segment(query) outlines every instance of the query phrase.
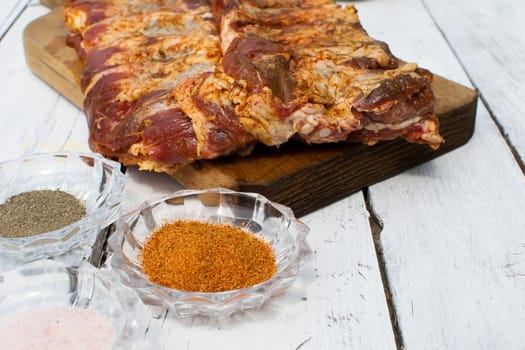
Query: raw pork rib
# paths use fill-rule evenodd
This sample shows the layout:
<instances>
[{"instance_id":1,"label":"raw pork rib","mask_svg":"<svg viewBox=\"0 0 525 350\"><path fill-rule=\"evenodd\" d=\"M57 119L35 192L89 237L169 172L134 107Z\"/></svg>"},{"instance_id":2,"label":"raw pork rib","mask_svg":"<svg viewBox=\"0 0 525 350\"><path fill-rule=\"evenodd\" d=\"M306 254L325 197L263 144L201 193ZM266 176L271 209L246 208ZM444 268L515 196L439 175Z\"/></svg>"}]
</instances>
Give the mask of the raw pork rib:
<instances>
[{"instance_id":1,"label":"raw pork rib","mask_svg":"<svg viewBox=\"0 0 525 350\"><path fill-rule=\"evenodd\" d=\"M90 133L90 145L93 150L128 165L139 165L141 169L170 172L197 159L210 159L233 153L248 153L257 141L273 147L294 138L309 143L353 141L371 145L379 141L402 137L411 142L425 143L436 149L443 142L433 110L434 98L431 88L432 74L412 63L406 63L393 56L385 43L370 38L361 26L355 8L351 6L341 7L329 0L211 0L210 4L200 0L76 0L66 4L65 17L71 32L69 44L75 47L84 64L81 81Z\"/></svg>"},{"instance_id":2,"label":"raw pork rib","mask_svg":"<svg viewBox=\"0 0 525 350\"><path fill-rule=\"evenodd\" d=\"M209 159L234 152L238 152L254 143L255 138L242 127L228 100L220 98L221 86L213 87L214 96L200 96L195 88L212 75L221 57L219 34L209 7L206 3L178 1L122 1L80 0L66 4L66 21L74 34L69 37L69 43L76 48L84 63L81 79L81 87L84 94L84 107L89 127L91 148L107 157L117 159L126 165L139 165L141 169L161 171L171 173L182 165L190 163L197 159Z\"/></svg>"},{"instance_id":3,"label":"raw pork rib","mask_svg":"<svg viewBox=\"0 0 525 350\"><path fill-rule=\"evenodd\" d=\"M274 2L273 0L231 1L212 0L213 13L221 25L221 41L224 71L236 80L231 98L236 104L235 109L241 118L241 123L261 141L268 145L278 145L295 136L309 143L319 143L345 141L358 141L371 145L380 140L392 139L401 136L412 142L427 143L436 149L443 141L438 132L438 122L433 112L434 97L431 88L432 74L412 63L405 63L393 56L385 43L370 38L362 27L353 5L343 8L328 0L291 0Z\"/></svg>"}]
</instances>

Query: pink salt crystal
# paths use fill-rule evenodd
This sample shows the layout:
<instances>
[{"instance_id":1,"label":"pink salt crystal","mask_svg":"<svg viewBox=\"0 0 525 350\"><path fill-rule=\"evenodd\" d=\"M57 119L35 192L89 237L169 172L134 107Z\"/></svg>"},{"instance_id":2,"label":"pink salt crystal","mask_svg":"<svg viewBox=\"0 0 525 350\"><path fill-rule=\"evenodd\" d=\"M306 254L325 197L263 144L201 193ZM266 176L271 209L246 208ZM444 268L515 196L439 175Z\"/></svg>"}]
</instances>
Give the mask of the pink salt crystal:
<instances>
[{"instance_id":1,"label":"pink salt crystal","mask_svg":"<svg viewBox=\"0 0 525 350\"><path fill-rule=\"evenodd\" d=\"M53 308L31 311L23 313L4 319L0 323L0 343L2 349L21 350L37 349L42 350L68 350L72 349L79 350L112 350L113 338L113 328L110 320L92 310L63 306Z\"/></svg>"}]
</instances>

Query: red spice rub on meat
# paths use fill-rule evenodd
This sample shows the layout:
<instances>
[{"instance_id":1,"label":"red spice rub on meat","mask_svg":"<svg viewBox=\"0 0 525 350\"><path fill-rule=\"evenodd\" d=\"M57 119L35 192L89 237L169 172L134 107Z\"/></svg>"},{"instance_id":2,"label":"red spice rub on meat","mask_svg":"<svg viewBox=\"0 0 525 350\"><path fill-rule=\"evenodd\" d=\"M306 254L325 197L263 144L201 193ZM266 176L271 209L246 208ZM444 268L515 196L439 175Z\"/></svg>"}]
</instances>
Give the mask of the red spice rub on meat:
<instances>
[{"instance_id":1,"label":"red spice rub on meat","mask_svg":"<svg viewBox=\"0 0 525 350\"><path fill-rule=\"evenodd\" d=\"M257 141L273 147L294 138L306 143L357 142L372 145L380 141L401 137L410 142L423 143L437 149L444 141L439 132L439 123L434 113L434 97L431 87L433 76L429 71L396 58L385 43L370 37L362 27L355 8L350 5L343 7L330 0L212 0L208 2L200 0L72 0L65 6L65 21L72 31L68 41L77 51L84 64L81 81L92 149L127 165L138 165L142 169L172 173L179 167L199 159L210 159L236 153L248 154Z\"/></svg>"}]
</instances>

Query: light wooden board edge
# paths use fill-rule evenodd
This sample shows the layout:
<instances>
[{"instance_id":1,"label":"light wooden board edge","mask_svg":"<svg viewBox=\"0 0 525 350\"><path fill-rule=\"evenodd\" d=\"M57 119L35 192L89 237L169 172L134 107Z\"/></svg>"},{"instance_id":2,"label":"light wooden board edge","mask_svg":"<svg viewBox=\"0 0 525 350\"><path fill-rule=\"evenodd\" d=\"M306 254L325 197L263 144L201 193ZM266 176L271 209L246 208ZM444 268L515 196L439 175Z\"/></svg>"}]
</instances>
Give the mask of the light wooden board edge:
<instances>
[{"instance_id":1,"label":"light wooden board edge","mask_svg":"<svg viewBox=\"0 0 525 350\"><path fill-rule=\"evenodd\" d=\"M82 109L83 103L83 96L79 86L79 77L77 72L80 72L81 64L74 49L65 45L65 42L68 31L66 27L63 23L63 7L57 7L46 15L39 18L27 25L23 33L23 38L26 61L32 72L36 74L44 81L78 107ZM60 33L59 37L50 38L42 28L52 28L53 32Z\"/></svg>"},{"instance_id":2,"label":"light wooden board edge","mask_svg":"<svg viewBox=\"0 0 525 350\"><path fill-rule=\"evenodd\" d=\"M40 0L40 2L41 4L50 8L54 8L56 7L63 6L66 2L66 0Z\"/></svg>"}]
</instances>

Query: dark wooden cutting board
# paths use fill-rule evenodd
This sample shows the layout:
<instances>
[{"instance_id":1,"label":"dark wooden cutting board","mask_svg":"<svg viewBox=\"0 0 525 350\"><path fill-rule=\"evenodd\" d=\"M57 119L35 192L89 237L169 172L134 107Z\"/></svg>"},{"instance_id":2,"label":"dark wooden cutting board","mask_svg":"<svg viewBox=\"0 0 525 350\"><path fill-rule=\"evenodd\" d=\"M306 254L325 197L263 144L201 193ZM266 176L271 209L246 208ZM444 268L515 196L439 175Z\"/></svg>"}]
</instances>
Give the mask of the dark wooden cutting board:
<instances>
[{"instance_id":1,"label":"dark wooden cutting board","mask_svg":"<svg viewBox=\"0 0 525 350\"><path fill-rule=\"evenodd\" d=\"M435 151L424 145L411 144L401 140L384 142L371 147L355 144L330 144L310 146L291 142L278 148L260 146L248 157L229 157L213 160L200 161L180 169L173 176L179 183L188 188L224 187L242 191L258 192L277 202L290 206L299 217L368 186L398 174L412 167L440 156L465 144L473 135L477 102L477 92L441 77L436 77L432 87L436 96L436 112L440 121L440 131L447 142ZM81 65L74 50L65 45L65 38L68 31L63 22L63 9L59 7L28 25L24 32L24 44L27 63L33 72L77 106L82 109L82 96L78 84L78 78Z\"/></svg>"}]
</instances>

